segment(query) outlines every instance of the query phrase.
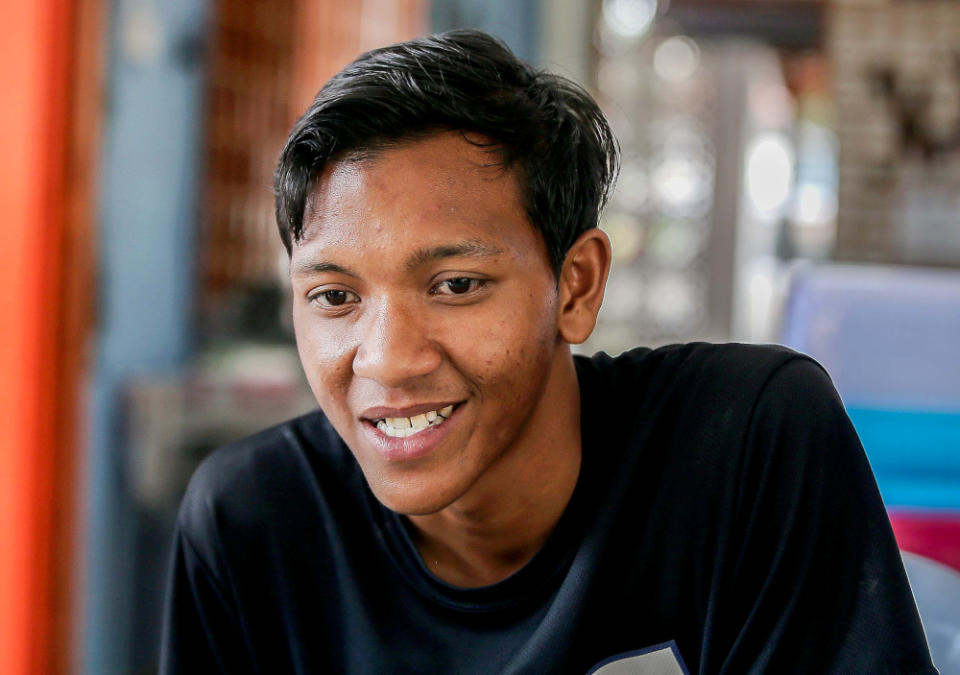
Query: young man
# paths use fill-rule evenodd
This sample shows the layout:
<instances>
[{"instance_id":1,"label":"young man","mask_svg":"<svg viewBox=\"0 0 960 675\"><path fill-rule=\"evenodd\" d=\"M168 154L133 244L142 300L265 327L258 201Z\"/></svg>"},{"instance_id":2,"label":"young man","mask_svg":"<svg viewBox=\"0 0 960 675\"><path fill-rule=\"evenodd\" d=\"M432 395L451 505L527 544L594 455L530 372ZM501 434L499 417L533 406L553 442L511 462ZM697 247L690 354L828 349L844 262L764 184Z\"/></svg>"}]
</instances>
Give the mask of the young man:
<instances>
[{"instance_id":1,"label":"young man","mask_svg":"<svg viewBox=\"0 0 960 675\"><path fill-rule=\"evenodd\" d=\"M781 348L698 344L574 359L568 345L585 341L594 326L610 262L609 240L596 226L616 170L615 141L597 105L574 84L519 63L501 44L479 32L457 31L369 52L328 82L287 139L276 174L278 227L290 254L294 323L301 360L321 409L215 452L196 472L181 508L168 596L162 672L541 673L630 672L934 672L895 543L864 454L826 374L811 360Z\"/></svg>"}]
</instances>

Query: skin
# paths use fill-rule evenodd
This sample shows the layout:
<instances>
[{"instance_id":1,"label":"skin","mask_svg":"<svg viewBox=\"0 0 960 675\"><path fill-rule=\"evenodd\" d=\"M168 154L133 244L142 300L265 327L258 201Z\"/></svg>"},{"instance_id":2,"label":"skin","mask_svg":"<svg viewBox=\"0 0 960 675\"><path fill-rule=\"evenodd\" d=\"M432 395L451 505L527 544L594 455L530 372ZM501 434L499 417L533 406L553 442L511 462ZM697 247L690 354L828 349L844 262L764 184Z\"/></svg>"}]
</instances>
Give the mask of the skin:
<instances>
[{"instance_id":1,"label":"skin","mask_svg":"<svg viewBox=\"0 0 960 675\"><path fill-rule=\"evenodd\" d=\"M526 217L515 173L492 165L490 153L467 142L461 133L446 132L381 151L366 159L330 162L317 181L305 219L304 236L292 249L293 318L300 355L308 381L322 409L355 456L375 496L389 508L410 518L421 557L437 576L454 585L469 587L495 583L517 570L541 547L571 497L580 469L579 392L569 344L584 341L594 327L610 262L609 241L598 229L584 233L569 252L559 279L553 274L542 237ZM413 440L391 456L385 455L371 417L383 416L382 409L409 410L456 402L455 412L428 441Z\"/></svg>"}]
</instances>

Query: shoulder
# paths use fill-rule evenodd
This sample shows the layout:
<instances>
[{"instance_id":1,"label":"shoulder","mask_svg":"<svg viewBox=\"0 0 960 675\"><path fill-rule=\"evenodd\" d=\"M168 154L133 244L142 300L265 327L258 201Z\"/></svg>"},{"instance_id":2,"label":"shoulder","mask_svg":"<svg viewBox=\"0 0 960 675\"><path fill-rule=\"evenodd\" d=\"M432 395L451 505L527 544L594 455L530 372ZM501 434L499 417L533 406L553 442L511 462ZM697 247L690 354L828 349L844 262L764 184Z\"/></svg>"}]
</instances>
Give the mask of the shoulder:
<instances>
[{"instance_id":1,"label":"shoulder","mask_svg":"<svg viewBox=\"0 0 960 675\"><path fill-rule=\"evenodd\" d=\"M321 412L314 411L217 449L203 460L192 476L181 504L178 516L178 528L197 548L224 536L241 532L245 536L256 536L257 531L269 529L279 510L296 510L298 501L311 498L319 483L336 483L348 480L353 468L352 458Z\"/></svg>"},{"instance_id":2,"label":"shoulder","mask_svg":"<svg viewBox=\"0 0 960 675\"><path fill-rule=\"evenodd\" d=\"M304 427L316 426L319 421L313 419L318 413L310 414L290 420L219 448L206 457L195 471L189 483L183 502L185 511L200 507L202 503L225 500L234 494L255 491L265 477L278 471L284 471L299 460L297 456L304 452L306 442L313 448L315 440L304 438Z\"/></svg>"},{"instance_id":3,"label":"shoulder","mask_svg":"<svg viewBox=\"0 0 960 675\"><path fill-rule=\"evenodd\" d=\"M650 352L647 357L654 361L658 367L672 370L675 375L692 378L702 378L723 384L729 382L737 384L752 383L761 384L781 367L793 361L815 363L812 359L791 349L777 345L765 345L734 343L716 344L699 342L666 346Z\"/></svg>"},{"instance_id":4,"label":"shoulder","mask_svg":"<svg viewBox=\"0 0 960 675\"><path fill-rule=\"evenodd\" d=\"M824 471L838 472L865 484L873 484L863 450L830 376L816 360L784 347L773 345L718 344L675 345L650 352L646 358L655 360L656 398L664 403L657 411L675 426L684 442L690 442L700 458L712 457L719 463L730 463L740 493L753 491L776 474L792 491L805 484L818 484Z\"/></svg>"},{"instance_id":5,"label":"shoulder","mask_svg":"<svg viewBox=\"0 0 960 675\"><path fill-rule=\"evenodd\" d=\"M833 391L829 379L821 367L811 358L782 346L741 344L737 343L715 344L701 342L671 345L656 349L638 348L614 357L601 353L589 359L582 359L579 368L595 381L615 390L631 390L638 394L646 392L660 400L708 399L738 403L752 407L761 395L781 395L780 388L791 381L813 384L816 391Z\"/></svg>"},{"instance_id":6,"label":"shoulder","mask_svg":"<svg viewBox=\"0 0 960 675\"><path fill-rule=\"evenodd\" d=\"M815 361L794 351L776 346L697 343L631 351L614 358L600 354L579 367L585 372L584 411L588 417L621 419L625 423L602 432L605 438L616 438L637 463L638 471L659 471L687 476L684 480L674 480L672 484L709 492L723 485L733 490L745 465L775 461L787 466L800 461L813 460L828 447L843 444L852 452L861 451L829 377Z\"/></svg>"}]
</instances>

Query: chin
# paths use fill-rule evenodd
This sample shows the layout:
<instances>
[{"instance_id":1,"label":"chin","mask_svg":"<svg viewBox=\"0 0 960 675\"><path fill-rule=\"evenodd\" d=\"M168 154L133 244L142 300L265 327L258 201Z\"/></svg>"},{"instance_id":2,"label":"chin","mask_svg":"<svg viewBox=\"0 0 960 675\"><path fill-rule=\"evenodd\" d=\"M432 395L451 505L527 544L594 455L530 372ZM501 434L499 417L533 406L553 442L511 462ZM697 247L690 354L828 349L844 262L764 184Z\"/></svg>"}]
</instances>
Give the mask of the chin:
<instances>
[{"instance_id":1,"label":"chin","mask_svg":"<svg viewBox=\"0 0 960 675\"><path fill-rule=\"evenodd\" d=\"M431 515L443 510L456 500L456 496L451 496L432 490L426 491L420 487L409 487L401 485L387 486L382 484L378 485L368 481L369 486L377 499L387 508L401 515L414 516L422 516Z\"/></svg>"}]
</instances>

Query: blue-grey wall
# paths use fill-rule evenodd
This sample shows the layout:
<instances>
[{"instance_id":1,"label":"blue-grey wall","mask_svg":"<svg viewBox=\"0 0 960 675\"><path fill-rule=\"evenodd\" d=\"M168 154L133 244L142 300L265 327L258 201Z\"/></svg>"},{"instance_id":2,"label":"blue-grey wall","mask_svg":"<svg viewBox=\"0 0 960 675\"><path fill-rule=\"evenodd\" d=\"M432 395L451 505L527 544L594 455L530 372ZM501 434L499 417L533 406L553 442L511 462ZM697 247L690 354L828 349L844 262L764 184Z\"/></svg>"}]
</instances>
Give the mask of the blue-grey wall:
<instances>
[{"instance_id":1,"label":"blue-grey wall","mask_svg":"<svg viewBox=\"0 0 960 675\"><path fill-rule=\"evenodd\" d=\"M142 666L139 655L153 653L155 645L136 644L131 624L139 589L135 589L138 536L143 524L130 492L127 474L128 446L124 436L123 395L131 377L173 371L182 365L191 348L191 311L194 288L195 246L199 177L198 164L202 122L202 55L198 45L205 32L207 0L120 0L112 3L100 201L96 363L91 383L85 499L87 528L84 534L83 591L78 671L92 675L137 672Z\"/></svg>"},{"instance_id":2,"label":"blue-grey wall","mask_svg":"<svg viewBox=\"0 0 960 675\"><path fill-rule=\"evenodd\" d=\"M434 0L431 6L431 31L439 32L455 28L474 28L493 34L506 42L518 57L533 64L539 64L540 0Z\"/></svg>"}]
</instances>

